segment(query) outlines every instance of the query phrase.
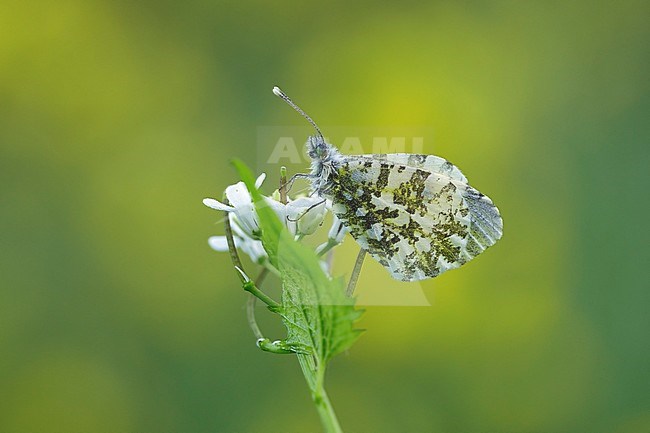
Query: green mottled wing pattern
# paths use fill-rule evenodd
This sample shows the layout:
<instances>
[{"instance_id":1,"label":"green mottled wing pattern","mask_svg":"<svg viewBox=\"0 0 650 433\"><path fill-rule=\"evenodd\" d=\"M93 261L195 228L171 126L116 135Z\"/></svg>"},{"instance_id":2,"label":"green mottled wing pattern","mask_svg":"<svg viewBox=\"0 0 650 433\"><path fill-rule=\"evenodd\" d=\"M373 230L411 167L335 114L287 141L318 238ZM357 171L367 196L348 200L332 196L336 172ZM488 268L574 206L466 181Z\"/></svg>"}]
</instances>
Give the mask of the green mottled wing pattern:
<instances>
[{"instance_id":1,"label":"green mottled wing pattern","mask_svg":"<svg viewBox=\"0 0 650 433\"><path fill-rule=\"evenodd\" d=\"M333 211L348 228L355 240L389 271L394 278L404 281L415 281L434 277L448 270L461 266L495 243L502 236L502 220L497 209L489 198L468 185L467 180L457 167L442 158L430 155L398 154L379 154L375 155L344 156L322 194L333 201Z\"/></svg>"}]
</instances>

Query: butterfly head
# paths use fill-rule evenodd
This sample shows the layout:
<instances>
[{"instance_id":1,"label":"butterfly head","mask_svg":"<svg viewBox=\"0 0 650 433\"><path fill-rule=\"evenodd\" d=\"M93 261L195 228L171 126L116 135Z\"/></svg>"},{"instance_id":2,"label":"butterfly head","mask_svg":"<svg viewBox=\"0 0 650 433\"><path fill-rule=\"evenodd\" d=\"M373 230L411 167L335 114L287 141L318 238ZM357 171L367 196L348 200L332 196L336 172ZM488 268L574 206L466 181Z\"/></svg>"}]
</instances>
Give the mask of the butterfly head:
<instances>
[{"instance_id":1,"label":"butterfly head","mask_svg":"<svg viewBox=\"0 0 650 433\"><path fill-rule=\"evenodd\" d=\"M331 175L336 172L338 163L341 157L341 155L335 147L325 141L323 137L319 135L309 136L307 143L307 152L312 161L311 166L311 175L313 188L320 193L327 189Z\"/></svg>"},{"instance_id":2,"label":"butterfly head","mask_svg":"<svg viewBox=\"0 0 650 433\"><path fill-rule=\"evenodd\" d=\"M315 135L309 137L306 144L307 146L307 152L309 156L312 160L326 160L330 152L332 146L325 142L324 138L319 135Z\"/></svg>"}]
</instances>

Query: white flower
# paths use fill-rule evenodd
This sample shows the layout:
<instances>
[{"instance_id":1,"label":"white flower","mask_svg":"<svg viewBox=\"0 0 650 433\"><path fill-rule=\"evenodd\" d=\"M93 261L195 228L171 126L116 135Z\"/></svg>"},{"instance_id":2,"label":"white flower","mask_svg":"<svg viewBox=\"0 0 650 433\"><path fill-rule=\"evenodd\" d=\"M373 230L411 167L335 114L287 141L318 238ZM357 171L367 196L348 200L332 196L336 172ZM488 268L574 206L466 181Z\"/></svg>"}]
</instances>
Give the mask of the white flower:
<instances>
[{"instance_id":1,"label":"white flower","mask_svg":"<svg viewBox=\"0 0 650 433\"><path fill-rule=\"evenodd\" d=\"M324 219L327 210L325 200L319 197L302 197L290 202L286 206L286 224L291 233L299 235L308 235L313 234L322 223Z\"/></svg>"},{"instance_id":2,"label":"white flower","mask_svg":"<svg viewBox=\"0 0 650 433\"><path fill-rule=\"evenodd\" d=\"M233 213L229 213L229 219L233 234L233 240L236 248L248 255L253 262L260 264L264 264L268 257L264 249L261 241L249 237L237 224L236 217ZM226 236L213 236L208 239L209 246L214 250L220 252L227 252L229 249Z\"/></svg>"},{"instance_id":3,"label":"white flower","mask_svg":"<svg viewBox=\"0 0 650 433\"><path fill-rule=\"evenodd\" d=\"M252 199L248 190L243 182L239 182L235 184L228 186L225 191L225 195L230 205L222 203L215 199L207 198L203 200L204 205L216 210L225 211L234 214L237 218L235 220L248 236L254 239L260 239L260 231L259 222ZM259 189L266 176L263 172L257 179L254 186Z\"/></svg>"},{"instance_id":4,"label":"white flower","mask_svg":"<svg viewBox=\"0 0 650 433\"><path fill-rule=\"evenodd\" d=\"M254 262L264 265L268 265L268 256L261 241L261 231L258 216L251 195L242 181L225 188L226 204L211 198L204 199L203 203L210 208L227 213L232 230L235 247L249 256ZM294 200L287 198L287 204L279 202L280 194L276 190L271 197L263 197L265 205L271 208L287 228L291 234L298 238L313 234L322 224L327 211L331 208L331 204L320 197L301 197ZM334 225L330 230L327 251L341 242L346 230L339 220L334 216ZM208 241L211 248L220 252L228 252L227 236L211 236ZM255 187L259 188L266 177L263 173L256 181Z\"/></svg>"}]
</instances>

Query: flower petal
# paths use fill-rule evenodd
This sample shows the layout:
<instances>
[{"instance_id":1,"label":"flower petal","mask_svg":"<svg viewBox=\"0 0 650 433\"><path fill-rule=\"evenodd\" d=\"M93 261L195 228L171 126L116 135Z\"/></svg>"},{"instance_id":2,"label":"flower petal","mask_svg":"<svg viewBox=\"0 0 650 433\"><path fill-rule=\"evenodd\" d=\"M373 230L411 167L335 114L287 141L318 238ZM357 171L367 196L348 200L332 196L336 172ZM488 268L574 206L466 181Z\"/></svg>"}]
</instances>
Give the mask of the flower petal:
<instances>
[{"instance_id":1,"label":"flower petal","mask_svg":"<svg viewBox=\"0 0 650 433\"><path fill-rule=\"evenodd\" d=\"M232 207L224 204L214 199L210 198L205 198L202 203L206 206L216 210L222 211L226 211L230 212L236 210Z\"/></svg>"},{"instance_id":2,"label":"flower petal","mask_svg":"<svg viewBox=\"0 0 650 433\"><path fill-rule=\"evenodd\" d=\"M245 239L238 248L240 249L251 258L252 261L259 264L263 264L263 263L268 257L265 251L261 242L256 240L250 239Z\"/></svg>"},{"instance_id":3,"label":"flower petal","mask_svg":"<svg viewBox=\"0 0 650 433\"><path fill-rule=\"evenodd\" d=\"M249 237L255 238L259 238L260 230L258 220L251 197L244 183L239 181L238 183L227 187L225 193L228 200L231 205L234 206L234 212L241 227Z\"/></svg>"},{"instance_id":4,"label":"flower petal","mask_svg":"<svg viewBox=\"0 0 650 433\"><path fill-rule=\"evenodd\" d=\"M348 230L346 226L344 226L340 219L333 214L333 222L328 234L328 238L339 245L343 240Z\"/></svg>"},{"instance_id":5,"label":"flower petal","mask_svg":"<svg viewBox=\"0 0 650 433\"><path fill-rule=\"evenodd\" d=\"M264 201L266 205L270 207L284 224L286 217L286 205L280 202L269 197L264 197Z\"/></svg>"},{"instance_id":6,"label":"flower petal","mask_svg":"<svg viewBox=\"0 0 650 433\"><path fill-rule=\"evenodd\" d=\"M255 182L255 186L258 190L260 188L266 177L266 173L263 173L259 175Z\"/></svg>"},{"instance_id":7,"label":"flower petal","mask_svg":"<svg viewBox=\"0 0 650 433\"><path fill-rule=\"evenodd\" d=\"M239 181L238 183L228 186L225 191L226 196L230 205L236 208L249 205L252 203L252 199L244 183Z\"/></svg>"},{"instance_id":8,"label":"flower petal","mask_svg":"<svg viewBox=\"0 0 650 433\"><path fill-rule=\"evenodd\" d=\"M232 230L235 237L243 238L247 238L248 236L243 230L241 227L241 223L238 220L236 214L233 212L228 214L230 225Z\"/></svg>"},{"instance_id":9,"label":"flower petal","mask_svg":"<svg viewBox=\"0 0 650 433\"><path fill-rule=\"evenodd\" d=\"M211 248L216 251L221 252L225 252L229 250L226 236L213 236L208 239L208 243ZM235 237L235 243L238 243Z\"/></svg>"}]
</instances>

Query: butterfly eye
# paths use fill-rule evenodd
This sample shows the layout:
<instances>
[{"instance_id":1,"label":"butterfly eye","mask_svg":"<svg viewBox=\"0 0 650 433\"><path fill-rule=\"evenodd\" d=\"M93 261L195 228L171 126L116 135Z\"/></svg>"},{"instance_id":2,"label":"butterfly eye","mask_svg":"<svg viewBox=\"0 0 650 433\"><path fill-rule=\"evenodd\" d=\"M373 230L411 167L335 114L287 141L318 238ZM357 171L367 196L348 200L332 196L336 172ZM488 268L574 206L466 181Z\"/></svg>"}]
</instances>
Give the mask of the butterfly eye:
<instances>
[{"instance_id":1,"label":"butterfly eye","mask_svg":"<svg viewBox=\"0 0 650 433\"><path fill-rule=\"evenodd\" d=\"M315 136L311 136L308 138L307 145L307 151L308 155L312 158L314 158L318 157L318 152L319 144Z\"/></svg>"}]
</instances>

